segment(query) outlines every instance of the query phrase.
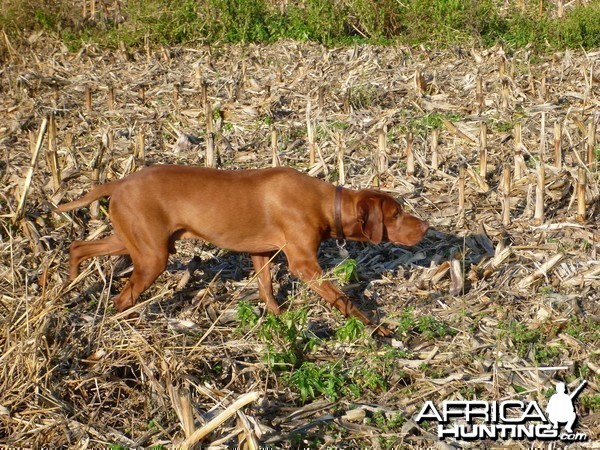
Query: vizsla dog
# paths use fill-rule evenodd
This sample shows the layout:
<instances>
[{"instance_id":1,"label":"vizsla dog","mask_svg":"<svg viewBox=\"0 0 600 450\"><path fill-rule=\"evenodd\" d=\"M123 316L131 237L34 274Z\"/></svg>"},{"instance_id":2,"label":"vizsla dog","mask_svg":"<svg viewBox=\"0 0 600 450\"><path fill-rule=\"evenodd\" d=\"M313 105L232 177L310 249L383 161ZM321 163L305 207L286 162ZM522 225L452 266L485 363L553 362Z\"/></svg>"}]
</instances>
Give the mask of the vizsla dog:
<instances>
[{"instance_id":1,"label":"vizsla dog","mask_svg":"<svg viewBox=\"0 0 600 450\"><path fill-rule=\"evenodd\" d=\"M429 227L427 223L405 212L397 201L386 193L368 189L358 190L343 189L289 168L276 168L234 171L173 165L156 165L132 174L123 179L99 186L79 199L59 206L55 211L62 212L82 207L100 198L110 196L109 212L115 233L104 239L93 241L74 241L70 248L70 279L78 277L80 263L87 258L103 255L130 255L133 263L133 273L121 293L114 298L115 307L120 312L132 307L141 293L149 287L166 268L169 253L175 253L174 242L179 239L202 239L229 250L250 253L258 278L259 294L269 311L279 315L280 308L273 294L269 260L280 248L287 257L291 273L303 280L314 291L346 316L355 316L367 325L374 326L381 335L391 335L390 330L372 323L339 288L323 278L317 255L320 243L327 238L333 238L378 243L385 241L410 246L420 243Z\"/></svg>"}]
</instances>

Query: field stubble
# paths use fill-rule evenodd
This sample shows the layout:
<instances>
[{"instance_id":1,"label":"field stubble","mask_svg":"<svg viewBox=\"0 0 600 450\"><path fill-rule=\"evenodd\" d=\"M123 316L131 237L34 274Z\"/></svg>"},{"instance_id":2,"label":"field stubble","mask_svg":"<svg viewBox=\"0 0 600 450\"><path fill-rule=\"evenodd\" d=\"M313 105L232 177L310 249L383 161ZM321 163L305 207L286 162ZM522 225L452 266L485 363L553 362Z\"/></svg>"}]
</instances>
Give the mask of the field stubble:
<instances>
[{"instance_id":1,"label":"field stubble","mask_svg":"<svg viewBox=\"0 0 600 450\"><path fill-rule=\"evenodd\" d=\"M10 51L0 75L1 214L0 305L0 443L9 446L60 445L78 447L113 444L134 447L198 441L212 418L224 419L205 440L219 446L242 440L288 447L332 444L416 448L432 445L433 434L411 420L426 399L544 400L558 379L575 386L584 378L590 383L578 402L579 429L598 438L600 276L598 219L600 212L598 124L600 53L563 52L543 58L523 50L507 55L502 49L429 51L414 48L361 46L328 49L319 45L288 42L270 45L101 51L87 45L75 55L41 33L31 36L30 47ZM67 246L74 238L101 236L109 231L105 202L70 216L51 213L52 206L86 192L94 182L114 180L151 163L206 164L208 146L215 164L223 168L256 168L281 163L348 187L377 186L402 198L407 209L430 222L434 230L414 249L348 244L359 273L345 287L365 310L377 311L398 334L393 341L376 343L290 277L284 260L276 260L280 298L291 310L282 322L261 314L249 258L197 243L181 243L167 270L144 295L140 319L125 321L116 316L109 300L129 272L127 260L105 257L85 263L78 281L67 284ZM332 270L341 260L333 243L325 243L320 251L323 265Z\"/></svg>"}]
</instances>

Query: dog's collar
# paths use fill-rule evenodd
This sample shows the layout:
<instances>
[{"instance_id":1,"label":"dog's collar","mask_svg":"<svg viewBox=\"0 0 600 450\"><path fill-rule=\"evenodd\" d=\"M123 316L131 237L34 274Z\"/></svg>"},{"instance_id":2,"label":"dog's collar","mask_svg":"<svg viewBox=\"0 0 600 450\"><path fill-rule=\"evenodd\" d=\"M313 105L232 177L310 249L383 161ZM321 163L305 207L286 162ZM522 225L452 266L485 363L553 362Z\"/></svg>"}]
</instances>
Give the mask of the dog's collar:
<instances>
[{"instance_id":1,"label":"dog's collar","mask_svg":"<svg viewBox=\"0 0 600 450\"><path fill-rule=\"evenodd\" d=\"M337 186L335 191L334 208L334 224L337 241L341 241L345 239L342 222L342 196L343 186Z\"/></svg>"}]
</instances>

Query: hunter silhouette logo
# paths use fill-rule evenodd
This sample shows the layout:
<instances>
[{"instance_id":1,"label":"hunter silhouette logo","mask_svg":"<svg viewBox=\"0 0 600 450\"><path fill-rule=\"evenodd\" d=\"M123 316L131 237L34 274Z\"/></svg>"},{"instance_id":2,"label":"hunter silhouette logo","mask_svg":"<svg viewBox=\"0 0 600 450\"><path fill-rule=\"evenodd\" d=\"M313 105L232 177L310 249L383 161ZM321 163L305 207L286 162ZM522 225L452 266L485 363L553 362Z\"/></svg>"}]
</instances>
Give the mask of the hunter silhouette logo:
<instances>
[{"instance_id":1,"label":"hunter silhouette logo","mask_svg":"<svg viewBox=\"0 0 600 450\"><path fill-rule=\"evenodd\" d=\"M556 388L556 393L551 396L546 411L548 415L548 418L553 425L553 429L558 429L559 423L566 423L565 430L568 433L572 433L573 429L572 428L577 418L573 402L575 398L583 388L587 382L585 380L569 395L565 393L565 384L562 382L557 383Z\"/></svg>"},{"instance_id":2,"label":"hunter silhouette logo","mask_svg":"<svg viewBox=\"0 0 600 450\"><path fill-rule=\"evenodd\" d=\"M585 380L568 395L564 383L560 382L556 384L556 392L550 397L545 412L536 401L507 400L501 401L492 401L472 400L466 401L446 400L438 407L431 401L426 401L415 419L417 424L426 421L437 422L437 436L442 439L447 438L466 440L500 439L531 440L559 440L568 442L588 440L587 432L573 432L577 416L573 402L586 384Z\"/></svg>"}]
</instances>

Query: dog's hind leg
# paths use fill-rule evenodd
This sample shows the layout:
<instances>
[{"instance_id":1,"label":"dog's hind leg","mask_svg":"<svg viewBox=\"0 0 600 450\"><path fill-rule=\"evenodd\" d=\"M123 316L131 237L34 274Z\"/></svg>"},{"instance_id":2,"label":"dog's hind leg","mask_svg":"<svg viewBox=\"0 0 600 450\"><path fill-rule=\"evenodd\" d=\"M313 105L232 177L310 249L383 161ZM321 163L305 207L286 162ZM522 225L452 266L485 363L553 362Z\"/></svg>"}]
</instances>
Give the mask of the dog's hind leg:
<instances>
[{"instance_id":1,"label":"dog's hind leg","mask_svg":"<svg viewBox=\"0 0 600 450\"><path fill-rule=\"evenodd\" d=\"M96 256L113 255L125 255L130 253L117 235L113 234L106 238L98 240L86 241L77 240L72 242L70 249L69 278L72 282L79 274L79 268L82 261Z\"/></svg>"}]
</instances>

